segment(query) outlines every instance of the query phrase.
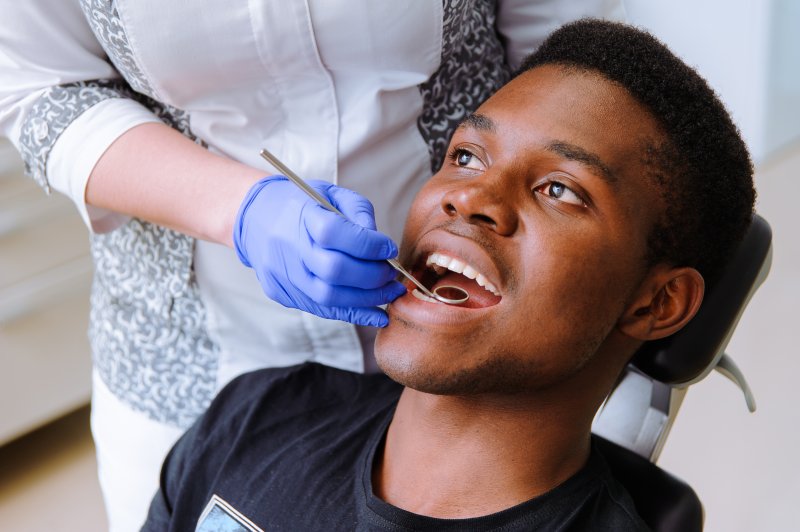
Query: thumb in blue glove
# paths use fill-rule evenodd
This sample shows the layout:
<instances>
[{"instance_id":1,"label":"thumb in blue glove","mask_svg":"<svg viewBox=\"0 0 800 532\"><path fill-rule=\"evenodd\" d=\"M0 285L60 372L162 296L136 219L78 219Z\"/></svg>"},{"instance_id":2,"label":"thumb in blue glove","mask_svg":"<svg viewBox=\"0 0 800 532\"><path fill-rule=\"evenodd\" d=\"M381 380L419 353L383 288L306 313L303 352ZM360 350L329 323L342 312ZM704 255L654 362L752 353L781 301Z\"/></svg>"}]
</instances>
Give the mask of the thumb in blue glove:
<instances>
[{"instance_id":1,"label":"thumb in blue glove","mask_svg":"<svg viewBox=\"0 0 800 532\"><path fill-rule=\"evenodd\" d=\"M390 238L376 230L373 207L367 199L353 191L322 181L308 181L310 185L325 197L345 215L346 219L322 207L282 176L270 176L262 179L252 186L239 208L234 225L234 246L241 263L253 268L265 294L271 299L287 307L299 309L324 318L341 320L360 325L383 327L388 325L388 315L377 306L385 304L406 293L406 288L395 280L396 272L385 260L397 255L397 247Z\"/></svg>"}]
</instances>

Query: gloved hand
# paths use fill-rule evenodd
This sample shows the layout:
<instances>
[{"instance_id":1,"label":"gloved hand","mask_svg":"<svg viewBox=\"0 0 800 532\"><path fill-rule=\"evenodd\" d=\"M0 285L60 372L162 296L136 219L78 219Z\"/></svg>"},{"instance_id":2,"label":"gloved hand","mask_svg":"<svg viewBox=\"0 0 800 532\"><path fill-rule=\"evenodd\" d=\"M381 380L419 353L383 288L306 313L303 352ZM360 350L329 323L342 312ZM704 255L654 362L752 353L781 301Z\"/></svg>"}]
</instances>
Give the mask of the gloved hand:
<instances>
[{"instance_id":1,"label":"gloved hand","mask_svg":"<svg viewBox=\"0 0 800 532\"><path fill-rule=\"evenodd\" d=\"M394 280L398 273L384 260L397 255L397 247L389 237L375 230L374 212L370 202L355 192L323 181L309 181L310 185L324 196L345 215L346 219L322 207L283 176L265 177L253 185L240 206L234 225L234 246L241 263L253 268L265 294L278 303L326 318L347 321L355 324L382 327L388 325L388 316L378 305L389 303L406 292L406 287Z\"/></svg>"}]
</instances>

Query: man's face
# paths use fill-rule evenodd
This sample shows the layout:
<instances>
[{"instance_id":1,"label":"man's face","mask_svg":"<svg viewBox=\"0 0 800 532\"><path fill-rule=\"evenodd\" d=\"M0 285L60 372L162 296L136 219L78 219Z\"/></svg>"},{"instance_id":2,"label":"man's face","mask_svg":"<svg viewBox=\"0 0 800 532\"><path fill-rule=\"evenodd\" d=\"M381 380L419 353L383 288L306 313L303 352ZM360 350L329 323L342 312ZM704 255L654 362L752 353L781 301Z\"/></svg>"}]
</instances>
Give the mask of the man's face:
<instances>
[{"instance_id":1,"label":"man's face","mask_svg":"<svg viewBox=\"0 0 800 532\"><path fill-rule=\"evenodd\" d=\"M543 66L521 75L498 92L455 132L444 167L420 191L409 213L400 260L429 286L453 284L467 288L472 298L464 307L424 301L408 293L389 306L390 325L379 333L376 352L380 366L395 380L418 390L440 394L504 393L545 388L576 374L592 356L602 356L603 346L614 327L648 270L644 261L648 233L662 207L643 160L646 148L662 138L655 121L624 89L591 72L568 71L556 66ZM435 261L457 271L425 266L432 254Z\"/></svg>"}]
</instances>

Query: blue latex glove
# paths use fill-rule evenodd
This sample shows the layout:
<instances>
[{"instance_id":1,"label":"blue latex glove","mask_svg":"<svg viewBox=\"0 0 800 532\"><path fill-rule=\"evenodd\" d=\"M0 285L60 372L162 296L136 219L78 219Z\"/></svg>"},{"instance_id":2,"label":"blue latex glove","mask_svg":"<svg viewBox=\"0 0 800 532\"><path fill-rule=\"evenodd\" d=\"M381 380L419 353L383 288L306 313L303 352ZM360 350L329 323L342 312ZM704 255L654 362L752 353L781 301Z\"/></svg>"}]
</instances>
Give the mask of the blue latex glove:
<instances>
[{"instance_id":1,"label":"blue latex glove","mask_svg":"<svg viewBox=\"0 0 800 532\"><path fill-rule=\"evenodd\" d=\"M388 326L388 315L376 306L388 303L406 292L405 286L394 280L398 273L384 260L397 255L397 247L389 237L375 230L374 212L370 202L355 192L323 181L308 181L311 185L343 213L347 219L322 207L283 176L261 178L250 190L239 207L234 226L234 246L241 263L253 268L266 296L287 307L295 308L326 318L379 327Z\"/></svg>"}]
</instances>

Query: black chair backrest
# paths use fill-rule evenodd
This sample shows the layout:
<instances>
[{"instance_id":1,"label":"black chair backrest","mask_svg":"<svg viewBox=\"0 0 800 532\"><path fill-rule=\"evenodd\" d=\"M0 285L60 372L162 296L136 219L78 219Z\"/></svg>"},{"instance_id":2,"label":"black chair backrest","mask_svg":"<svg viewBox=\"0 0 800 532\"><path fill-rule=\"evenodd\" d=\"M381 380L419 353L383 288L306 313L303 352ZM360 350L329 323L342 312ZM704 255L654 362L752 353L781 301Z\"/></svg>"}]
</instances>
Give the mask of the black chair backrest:
<instances>
[{"instance_id":1,"label":"black chair backrest","mask_svg":"<svg viewBox=\"0 0 800 532\"><path fill-rule=\"evenodd\" d=\"M691 383L711 371L724 350L724 343L735 326L759 278L759 274L770 256L772 234L769 224L760 216L754 215L752 223L742 242L717 283L706 295L697 315L687 326L677 333L665 339L648 343L642 346L632 359L632 364L646 375L665 384L678 385Z\"/></svg>"}]
</instances>

